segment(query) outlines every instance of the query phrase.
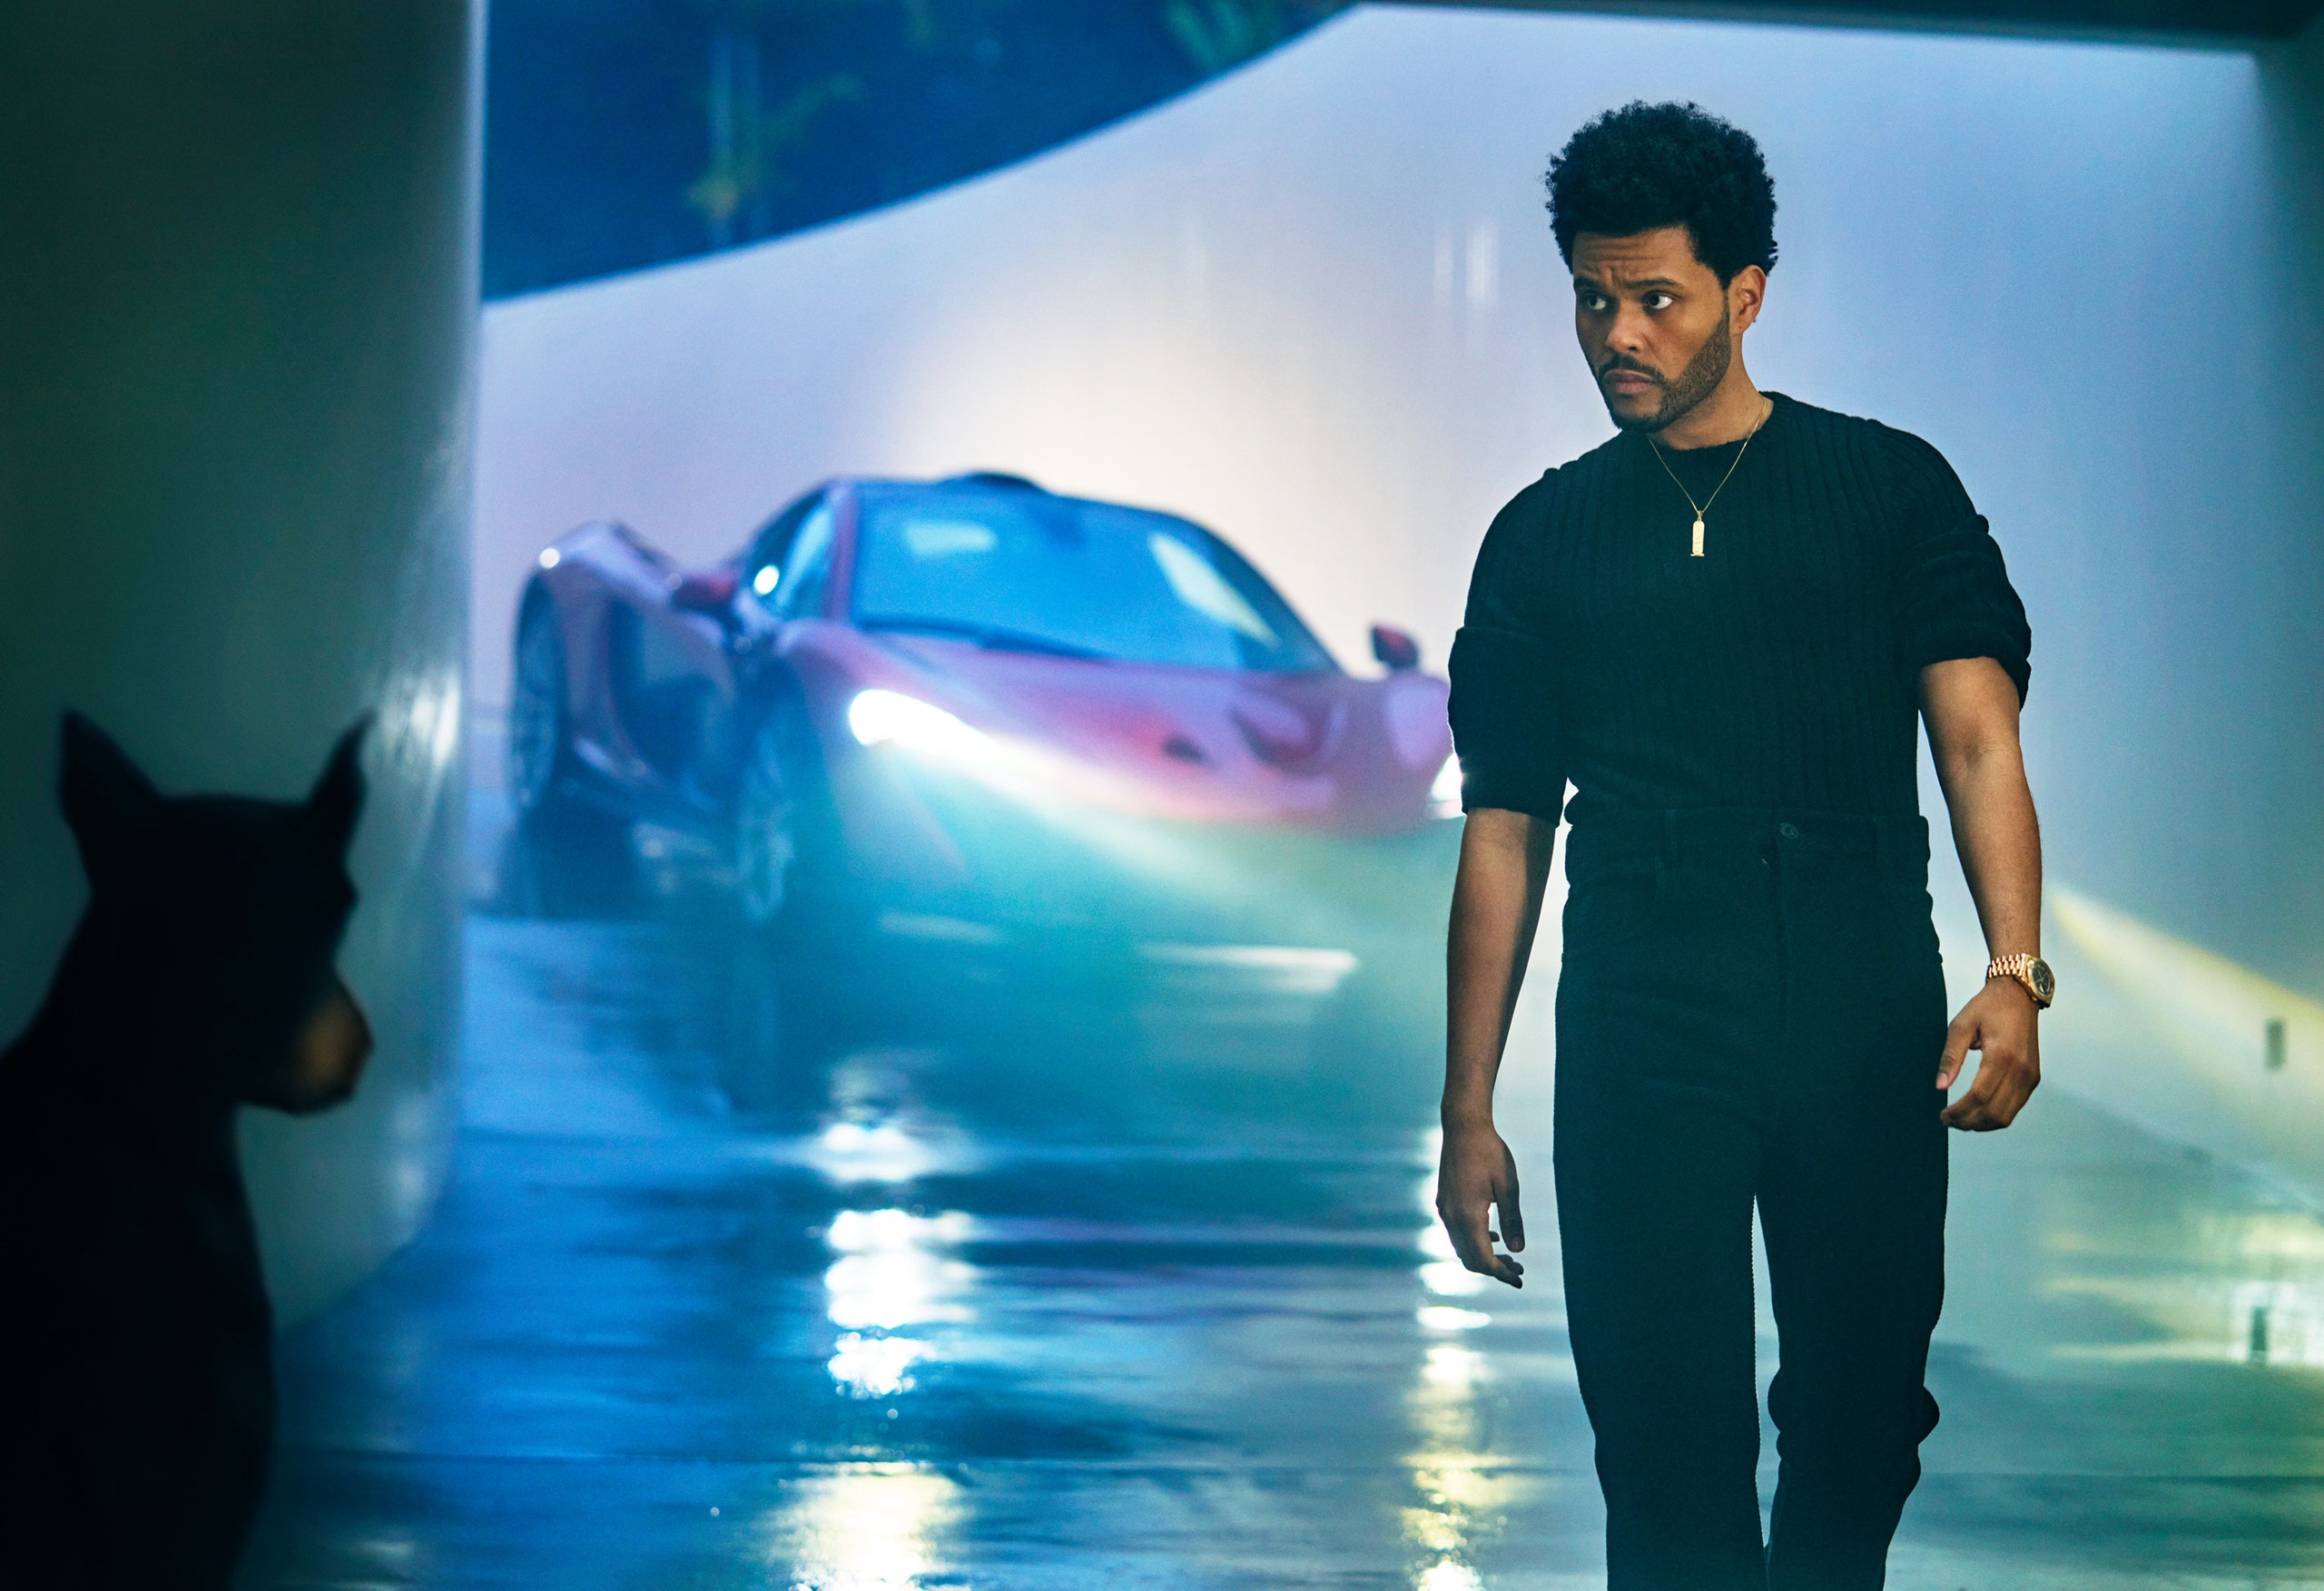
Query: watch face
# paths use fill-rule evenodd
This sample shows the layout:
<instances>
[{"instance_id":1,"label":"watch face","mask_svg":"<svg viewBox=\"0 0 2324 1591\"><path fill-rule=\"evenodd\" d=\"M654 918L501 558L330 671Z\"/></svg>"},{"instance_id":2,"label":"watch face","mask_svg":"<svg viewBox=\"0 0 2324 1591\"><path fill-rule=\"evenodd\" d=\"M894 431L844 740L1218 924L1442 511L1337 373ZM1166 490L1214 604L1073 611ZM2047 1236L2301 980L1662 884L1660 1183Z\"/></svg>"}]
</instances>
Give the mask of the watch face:
<instances>
[{"instance_id":1,"label":"watch face","mask_svg":"<svg viewBox=\"0 0 2324 1591\"><path fill-rule=\"evenodd\" d=\"M2046 962L2035 958L2028 970L2030 981L2034 991L2043 1005L2051 1004L2054 995L2054 979L2052 970Z\"/></svg>"}]
</instances>

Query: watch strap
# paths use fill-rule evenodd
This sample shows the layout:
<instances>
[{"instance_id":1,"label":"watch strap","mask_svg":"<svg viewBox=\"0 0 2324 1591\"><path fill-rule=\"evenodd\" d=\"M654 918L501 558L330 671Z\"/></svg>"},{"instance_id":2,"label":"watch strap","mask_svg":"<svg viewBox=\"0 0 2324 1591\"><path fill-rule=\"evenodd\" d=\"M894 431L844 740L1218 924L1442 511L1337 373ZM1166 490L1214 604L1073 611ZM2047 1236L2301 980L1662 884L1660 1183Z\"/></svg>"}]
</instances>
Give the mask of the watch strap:
<instances>
[{"instance_id":1,"label":"watch strap","mask_svg":"<svg viewBox=\"0 0 2324 1591\"><path fill-rule=\"evenodd\" d=\"M1988 981L1996 977L2007 977L2024 987L2040 1007L2045 1008L2052 1003L2043 994L2034 978L2033 970L2041 959L2029 953L2021 952L2004 956L1995 956L1989 962L1985 976Z\"/></svg>"}]
</instances>

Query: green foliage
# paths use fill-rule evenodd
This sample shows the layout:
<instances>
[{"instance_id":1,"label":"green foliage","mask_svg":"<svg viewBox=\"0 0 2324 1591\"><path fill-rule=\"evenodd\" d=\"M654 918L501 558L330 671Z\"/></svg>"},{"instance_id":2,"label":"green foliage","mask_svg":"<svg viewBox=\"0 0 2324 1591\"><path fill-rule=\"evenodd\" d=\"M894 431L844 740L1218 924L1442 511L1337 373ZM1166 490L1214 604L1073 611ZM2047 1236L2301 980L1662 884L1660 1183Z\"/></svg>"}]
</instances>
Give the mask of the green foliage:
<instances>
[{"instance_id":1,"label":"green foliage","mask_svg":"<svg viewBox=\"0 0 2324 1591\"><path fill-rule=\"evenodd\" d=\"M1163 12L1165 25L1188 58L1205 75L1217 74L1269 50L1325 16L1344 8L1346 0L1171 0Z\"/></svg>"},{"instance_id":2,"label":"green foliage","mask_svg":"<svg viewBox=\"0 0 2324 1591\"><path fill-rule=\"evenodd\" d=\"M805 143L816 119L832 105L860 98L864 92L862 81L850 73L835 73L787 95L771 107L763 107L754 97L736 100L732 113L732 133L687 192L687 203L709 220L714 229L725 229L752 201L793 191L796 185L782 167L784 155Z\"/></svg>"},{"instance_id":3,"label":"green foliage","mask_svg":"<svg viewBox=\"0 0 2324 1591\"><path fill-rule=\"evenodd\" d=\"M831 107L863 97L865 83L852 71L833 72L797 87L768 104L763 88L781 45L805 29L849 13L884 7L885 0L703 0L713 20L714 41L704 99L712 153L704 168L686 191L686 202L708 221L714 246L734 241L738 220L745 238L766 234L769 199L796 192L798 183L785 169L785 158L808 142L813 125ZM891 0L909 49L925 54L939 43L939 0Z\"/></svg>"}]
</instances>

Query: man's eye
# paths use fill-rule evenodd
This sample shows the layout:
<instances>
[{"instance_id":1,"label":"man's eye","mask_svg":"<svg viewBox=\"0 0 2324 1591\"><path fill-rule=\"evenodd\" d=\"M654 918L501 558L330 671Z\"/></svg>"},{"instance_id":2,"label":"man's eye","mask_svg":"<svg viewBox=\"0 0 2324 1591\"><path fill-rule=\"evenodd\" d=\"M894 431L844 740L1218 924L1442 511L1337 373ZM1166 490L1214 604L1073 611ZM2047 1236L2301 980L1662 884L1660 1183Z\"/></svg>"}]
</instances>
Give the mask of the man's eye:
<instances>
[{"instance_id":1,"label":"man's eye","mask_svg":"<svg viewBox=\"0 0 2324 1591\"><path fill-rule=\"evenodd\" d=\"M1581 307L1586 310L1592 312L1600 312L1605 307L1606 301L1602 295L1586 292L1580 296Z\"/></svg>"},{"instance_id":2,"label":"man's eye","mask_svg":"<svg viewBox=\"0 0 2324 1591\"><path fill-rule=\"evenodd\" d=\"M1656 291L1646 294L1642 300L1644 307L1650 310L1657 310L1669 307L1675 300L1672 296L1665 292Z\"/></svg>"}]
</instances>

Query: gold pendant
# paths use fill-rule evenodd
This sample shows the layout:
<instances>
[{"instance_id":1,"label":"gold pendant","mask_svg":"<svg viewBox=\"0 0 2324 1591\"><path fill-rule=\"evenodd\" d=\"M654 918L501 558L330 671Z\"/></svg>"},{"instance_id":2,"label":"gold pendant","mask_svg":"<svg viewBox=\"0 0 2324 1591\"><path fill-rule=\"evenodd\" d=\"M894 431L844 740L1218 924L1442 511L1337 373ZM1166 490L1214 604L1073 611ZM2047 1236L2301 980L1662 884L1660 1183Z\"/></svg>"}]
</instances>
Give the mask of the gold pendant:
<instances>
[{"instance_id":1,"label":"gold pendant","mask_svg":"<svg viewBox=\"0 0 2324 1591\"><path fill-rule=\"evenodd\" d=\"M1697 557L1704 556L1704 522L1699 516L1693 520L1692 530L1691 555Z\"/></svg>"}]
</instances>

